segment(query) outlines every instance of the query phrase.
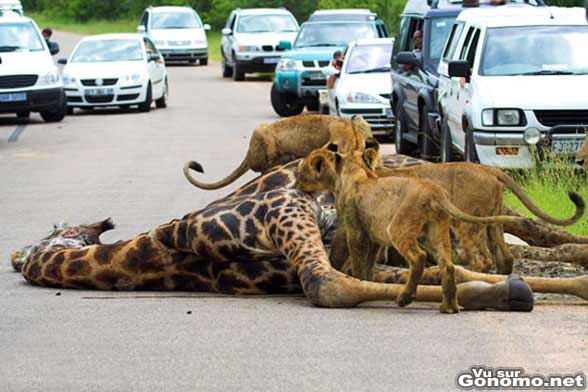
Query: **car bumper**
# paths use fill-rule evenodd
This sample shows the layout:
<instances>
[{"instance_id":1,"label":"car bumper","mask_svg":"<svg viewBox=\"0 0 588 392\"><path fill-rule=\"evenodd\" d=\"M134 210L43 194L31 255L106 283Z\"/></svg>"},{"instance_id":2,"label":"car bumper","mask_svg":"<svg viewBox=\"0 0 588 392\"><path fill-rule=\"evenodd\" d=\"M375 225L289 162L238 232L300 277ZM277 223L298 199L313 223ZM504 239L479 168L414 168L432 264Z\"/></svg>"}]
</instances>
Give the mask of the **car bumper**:
<instances>
[{"instance_id":1,"label":"car bumper","mask_svg":"<svg viewBox=\"0 0 588 392\"><path fill-rule=\"evenodd\" d=\"M67 99L68 106L74 107L116 106L133 105L139 104L145 101L147 88L144 84L138 84L126 86L109 86L104 88L112 89L112 94L102 95L89 95L88 91L97 87L87 87L65 88L65 92Z\"/></svg>"},{"instance_id":2,"label":"car bumper","mask_svg":"<svg viewBox=\"0 0 588 392\"><path fill-rule=\"evenodd\" d=\"M380 104L353 104L341 105L339 109L340 116L343 118L351 118L357 115L361 115L372 128L373 129L390 129L394 127L395 121L389 104L378 103Z\"/></svg>"},{"instance_id":3,"label":"car bumper","mask_svg":"<svg viewBox=\"0 0 588 392\"><path fill-rule=\"evenodd\" d=\"M247 54L243 55L237 54L236 58L239 64L240 69L241 69L245 72L274 72L277 64L281 58L281 54L277 53L272 54L267 54L251 55Z\"/></svg>"},{"instance_id":4,"label":"car bumper","mask_svg":"<svg viewBox=\"0 0 588 392\"><path fill-rule=\"evenodd\" d=\"M15 102L0 102L0 113L34 112L39 112L52 109L59 107L63 104L65 97L63 88L48 88L50 89L30 90L18 90L7 92L11 94L20 93L26 94L26 100ZM6 92L0 92L0 94L4 94Z\"/></svg>"},{"instance_id":5,"label":"car bumper","mask_svg":"<svg viewBox=\"0 0 588 392\"><path fill-rule=\"evenodd\" d=\"M531 168L534 164L531 150L535 150L540 158L551 156L560 156L564 158L570 158L571 163L576 150L580 148L585 136L582 126L555 126L542 133L542 141L535 146L531 146L524 141L524 132L502 132L474 131L473 137L476 150L480 163L487 165L504 168Z\"/></svg>"},{"instance_id":6,"label":"car bumper","mask_svg":"<svg viewBox=\"0 0 588 392\"><path fill-rule=\"evenodd\" d=\"M187 61L200 59L204 59L208 58L208 48L199 49L177 48L168 48L159 50L166 61Z\"/></svg>"}]
</instances>

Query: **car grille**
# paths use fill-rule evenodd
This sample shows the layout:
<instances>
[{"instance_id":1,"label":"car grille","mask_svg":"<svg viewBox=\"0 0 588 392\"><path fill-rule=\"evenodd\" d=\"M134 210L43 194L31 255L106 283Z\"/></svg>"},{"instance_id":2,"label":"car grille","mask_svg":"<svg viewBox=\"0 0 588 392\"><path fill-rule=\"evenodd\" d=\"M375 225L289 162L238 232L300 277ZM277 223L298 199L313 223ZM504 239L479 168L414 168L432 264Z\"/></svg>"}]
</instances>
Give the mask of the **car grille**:
<instances>
[{"instance_id":1,"label":"car grille","mask_svg":"<svg viewBox=\"0 0 588 392\"><path fill-rule=\"evenodd\" d=\"M14 88L18 88L29 87L35 85L38 79L38 75L11 75L7 76L0 76L0 88L7 89Z\"/></svg>"},{"instance_id":2,"label":"car grille","mask_svg":"<svg viewBox=\"0 0 588 392\"><path fill-rule=\"evenodd\" d=\"M113 95L107 95L103 96L85 96L86 101L89 103L108 103L113 101L114 97Z\"/></svg>"},{"instance_id":3,"label":"car grille","mask_svg":"<svg viewBox=\"0 0 588 392\"><path fill-rule=\"evenodd\" d=\"M75 103L79 103L83 102L82 98L78 96L69 96L71 97L67 97L67 101L70 102Z\"/></svg>"},{"instance_id":4,"label":"car grille","mask_svg":"<svg viewBox=\"0 0 588 392\"><path fill-rule=\"evenodd\" d=\"M534 113L538 120L542 125L551 127L558 125L588 125L588 110L536 110Z\"/></svg>"},{"instance_id":5,"label":"car grille","mask_svg":"<svg viewBox=\"0 0 588 392\"><path fill-rule=\"evenodd\" d=\"M139 96L139 94L122 94L124 95L120 95L117 97L118 101L125 101L136 100Z\"/></svg>"},{"instance_id":6,"label":"car grille","mask_svg":"<svg viewBox=\"0 0 588 392\"><path fill-rule=\"evenodd\" d=\"M110 78L108 79L102 79L103 82L101 86L111 86L116 84L118 80L119 79L114 78ZM97 86L96 81L98 79L82 79L81 81L82 85L87 86Z\"/></svg>"},{"instance_id":7,"label":"car grille","mask_svg":"<svg viewBox=\"0 0 588 392\"><path fill-rule=\"evenodd\" d=\"M263 45L262 48L263 51L268 52L274 51L274 46L270 45Z\"/></svg>"},{"instance_id":8,"label":"car grille","mask_svg":"<svg viewBox=\"0 0 588 392\"><path fill-rule=\"evenodd\" d=\"M382 109L341 109L342 114L347 114L362 115L365 120L371 127L376 128L392 128L394 124L394 118L389 118L382 113Z\"/></svg>"},{"instance_id":9,"label":"car grille","mask_svg":"<svg viewBox=\"0 0 588 392\"><path fill-rule=\"evenodd\" d=\"M325 67L329 65L329 61L328 61L307 60L302 62L303 66L307 68L314 68Z\"/></svg>"}]
</instances>

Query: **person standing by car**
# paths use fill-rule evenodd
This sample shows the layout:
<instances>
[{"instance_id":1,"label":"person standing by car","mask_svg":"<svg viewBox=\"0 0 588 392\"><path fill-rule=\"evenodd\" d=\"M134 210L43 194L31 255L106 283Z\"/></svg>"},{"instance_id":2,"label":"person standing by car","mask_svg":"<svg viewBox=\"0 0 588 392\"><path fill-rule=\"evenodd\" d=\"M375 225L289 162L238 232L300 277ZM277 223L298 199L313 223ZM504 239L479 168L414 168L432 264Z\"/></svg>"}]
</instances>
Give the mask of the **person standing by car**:
<instances>
[{"instance_id":1,"label":"person standing by car","mask_svg":"<svg viewBox=\"0 0 588 392\"><path fill-rule=\"evenodd\" d=\"M53 55L58 53L60 48L57 42L51 40L53 33L52 29L48 28L44 28L42 31L42 35L50 51Z\"/></svg>"},{"instance_id":2,"label":"person standing by car","mask_svg":"<svg viewBox=\"0 0 588 392\"><path fill-rule=\"evenodd\" d=\"M333 58L329 65L323 69L323 73L327 78L327 89L332 90L334 86L335 82L339 75L343 64L344 56L343 52L341 50L337 50L333 55Z\"/></svg>"}]
</instances>

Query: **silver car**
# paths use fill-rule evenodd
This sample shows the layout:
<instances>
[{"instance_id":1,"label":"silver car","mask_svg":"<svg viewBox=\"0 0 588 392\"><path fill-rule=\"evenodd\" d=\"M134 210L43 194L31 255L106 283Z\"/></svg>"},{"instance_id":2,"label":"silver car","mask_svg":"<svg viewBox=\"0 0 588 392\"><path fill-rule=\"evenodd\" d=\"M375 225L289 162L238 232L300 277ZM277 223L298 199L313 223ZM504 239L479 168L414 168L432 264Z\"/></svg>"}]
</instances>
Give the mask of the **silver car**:
<instances>
[{"instance_id":1,"label":"silver car","mask_svg":"<svg viewBox=\"0 0 588 392\"><path fill-rule=\"evenodd\" d=\"M223 77L231 77L238 82L244 79L246 73L263 72L273 72L283 52L291 47L299 28L298 22L288 10L280 8L273 9L269 8L258 8L256 9L235 9L230 13L225 27L222 31L221 49L222 55L222 67Z\"/></svg>"}]
</instances>

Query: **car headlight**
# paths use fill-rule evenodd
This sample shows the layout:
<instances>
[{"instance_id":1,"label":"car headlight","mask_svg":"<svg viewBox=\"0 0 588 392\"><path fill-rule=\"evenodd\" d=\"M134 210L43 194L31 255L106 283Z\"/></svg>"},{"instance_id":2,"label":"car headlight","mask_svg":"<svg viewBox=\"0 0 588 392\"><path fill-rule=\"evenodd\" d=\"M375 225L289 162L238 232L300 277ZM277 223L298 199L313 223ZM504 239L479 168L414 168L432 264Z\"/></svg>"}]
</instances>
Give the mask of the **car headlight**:
<instances>
[{"instance_id":1,"label":"car headlight","mask_svg":"<svg viewBox=\"0 0 588 392\"><path fill-rule=\"evenodd\" d=\"M121 78L121 82L124 84L136 83L140 81L142 79L140 74L136 73L132 73L134 74L128 74Z\"/></svg>"},{"instance_id":2,"label":"car headlight","mask_svg":"<svg viewBox=\"0 0 588 392\"><path fill-rule=\"evenodd\" d=\"M52 71L39 77L37 84L41 86L44 85L52 85L58 83L60 80L60 76L59 71L56 69Z\"/></svg>"},{"instance_id":3,"label":"car headlight","mask_svg":"<svg viewBox=\"0 0 588 392\"><path fill-rule=\"evenodd\" d=\"M279 70L293 70L297 68L297 63L295 60L291 59L280 59L277 66Z\"/></svg>"},{"instance_id":4,"label":"car headlight","mask_svg":"<svg viewBox=\"0 0 588 392\"><path fill-rule=\"evenodd\" d=\"M484 109L482 112L482 124L485 126L522 126L526 124L524 113L519 109Z\"/></svg>"},{"instance_id":5,"label":"car headlight","mask_svg":"<svg viewBox=\"0 0 588 392\"><path fill-rule=\"evenodd\" d=\"M246 46L239 46L239 52L255 52L259 51L259 48L256 46L250 46L244 45Z\"/></svg>"},{"instance_id":6,"label":"car headlight","mask_svg":"<svg viewBox=\"0 0 588 392\"><path fill-rule=\"evenodd\" d=\"M347 102L358 103L380 103L380 100L376 97L372 95L360 92L352 92L354 93L350 93L347 97Z\"/></svg>"},{"instance_id":7,"label":"car headlight","mask_svg":"<svg viewBox=\"0 0 588 392\"><path fill-rule=\"evenodd\" d=\"M531 145L535 145L538 144L541 140L542 135L540 131L536 128L528 128L524 133L524 140L527 144Z\"/></svg>"},{"instance_id":8,"label":"car headlight","mask_svg":"<svg viewBox=\"0 0 588 392\"><path fill-rule=\"evenodd\" d=\"M70 75L66 74L65 73L62 77L64 85L67 86L75 86L76 82L76 78Z\"/></svg>"}]
</instances>

